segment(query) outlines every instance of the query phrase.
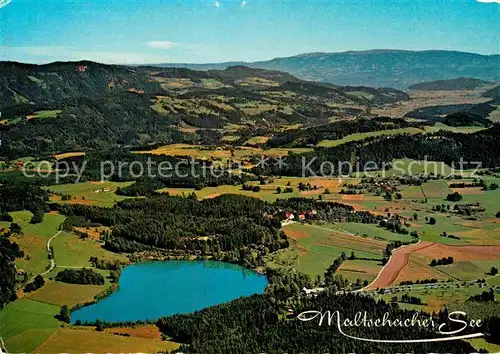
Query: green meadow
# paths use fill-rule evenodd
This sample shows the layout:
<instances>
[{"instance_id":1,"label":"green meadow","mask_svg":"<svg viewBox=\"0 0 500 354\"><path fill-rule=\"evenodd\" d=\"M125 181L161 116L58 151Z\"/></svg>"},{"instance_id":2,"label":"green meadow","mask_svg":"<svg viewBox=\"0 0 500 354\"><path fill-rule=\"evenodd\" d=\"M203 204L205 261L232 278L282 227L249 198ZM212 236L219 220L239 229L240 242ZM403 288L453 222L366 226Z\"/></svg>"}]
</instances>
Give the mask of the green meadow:
<instances>
[{"instance_id":1,"label":"green meadow","mask_svg":"<svg viewBox=\"0 0 500 354\"><path fill-rule=\"evenodd\" d=\"M113 253L104 249L99 241L89 238L83 239L73 233L63 232L51 242L54 252L55 261L58 267L90 267L91 265L89 258L93 256L113 260L127 261L127 257L121 254Z\"/></svg>"},{"instance_id":2,"label":"green meadow","mask_svg":"<svg viewBox=\"0 0 500 354\"><path fill-rule=\"evenodd\" d=\"M127 197L115 194L116 189L126 187L134 182L115 182L105 181L103 182L87 182L72 184L66 184L50 186L48 190L53 193L67 194L71 195L72 199L68 201L63 201L57 196L53 197L53 200L62 203L76 203L106 207L112 207L117 202L126 199Z\"/></svg>"},{"instance_id":3,"label":"green meadow","mask_svg":"<svg viewBox=\"0 0 500 354\"><path fill-rule=\"evenodd\" d=\"M346 238L350 235L344 234L334 228L330 223L322 226L294 223L284 227L286 234L291 237L293 246L288 249L279 251L275 254L269 255L266 260L269 266L282 267L291 267L312 277L318 276L323 276L326 270L333 262L337 258L344 252L349 257L353 251L356 257L360 257L382 259L381 247L386 243L379 243L372 239L359 237L349 242ZM378 267L376 262L372 262L374 267Z\"/></svg>"},{"instance_id":4,"label":"green meadow","mask_svg":"<svg viewBox=\"0 0 500 354\"><path fill-rule=\"evenodd\" d=\"M333 147L349 142L362 140L371 137L375 137L395 135L402 134L416 134L424 132L417 128L409 128L393 129L387 130L362 133L353 134L343 137L345 138L334 140L324 140L318 143L317 146L322 147Z\"/></svg>"},{"instance_id":5,"label":"green meadow","mask_svg":"<svg viewBox=\"0 0 500 354\"><path fill-rule=\"evenodd\" d=\"M20 258L16 259L16 265L19 270L23 270L33 276L44 272L49 264L47 253L47 241L59 231L59 227L65 218L63 215L55 214L45 214L42 222L38 224L29 224L32 214L28 211L22 211L20 212L14 212L10 213L14 221L20 225L22 229L22 234L11 237L11 241L18 243L25 255L24 258ZM9 223L1 223L0 227L8 227Z\"/></svg>"},{"instance_id":6,"label":"green meadow","mask_svg":"<svg viewBox=\"0 0 500 354\"><path fill-rule=\"evenodd\" d=\"M4 309L0 311L0 335L3 339L7 350L12 353L32 352L52 334L55 332L59 325L57 320L53 316L59 312L60 307L27 299L21 299L8 304Z\"/></svg>"}]
</instances>

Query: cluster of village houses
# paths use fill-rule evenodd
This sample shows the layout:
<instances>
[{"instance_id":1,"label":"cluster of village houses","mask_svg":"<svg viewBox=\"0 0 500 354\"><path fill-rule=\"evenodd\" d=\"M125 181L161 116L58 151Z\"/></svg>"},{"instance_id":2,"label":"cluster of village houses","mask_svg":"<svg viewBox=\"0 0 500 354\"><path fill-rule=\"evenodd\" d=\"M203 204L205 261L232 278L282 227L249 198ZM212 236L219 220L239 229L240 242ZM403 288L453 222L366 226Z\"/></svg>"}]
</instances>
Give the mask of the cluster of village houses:
<instances>
[{"instance_id":1,"label":"cluster of village houses","mask_svg":"<svg viewBox=\"0 0 500 354\"><path fill-rule=\"evenodd\" d=\"M299 214L298 215L298 219L299 221L303 221L305 220L307 215L311 216L309 217L314 217L317 213L317 211L315 210L308 211L310 212L303 211ZM285 220L282 221L284 222L290 222L295 220L295 216L293 213L286 211L285 214Z\"/></svg>"}]
</instances>

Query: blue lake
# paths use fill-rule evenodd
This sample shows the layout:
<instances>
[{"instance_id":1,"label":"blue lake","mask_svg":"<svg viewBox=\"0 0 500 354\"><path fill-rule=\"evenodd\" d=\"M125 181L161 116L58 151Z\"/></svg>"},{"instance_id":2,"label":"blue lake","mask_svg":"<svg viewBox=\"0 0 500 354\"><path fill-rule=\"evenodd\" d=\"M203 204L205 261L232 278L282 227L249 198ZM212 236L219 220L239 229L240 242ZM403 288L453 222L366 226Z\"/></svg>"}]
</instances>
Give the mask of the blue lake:
<instances>
[{"instance_id":1,"label":"blue lake","mask_svg":"<svg viewBox=\"0 0 500 354\"><path fill-rule=\"evenodd\" d=\"M241 297L263 292L268 282L265 276L239 266L221 262L211 261L165 261L161 262L151 262L132 265L123 269L119 281L119 289L109 296L93 304L74 311L70 316L73 323L78 320L92 322L98 319L110 322L146 320L153 320L161 317L175 314L190 313L204 308L233 300Z\"/></svg>"}]
</instances>

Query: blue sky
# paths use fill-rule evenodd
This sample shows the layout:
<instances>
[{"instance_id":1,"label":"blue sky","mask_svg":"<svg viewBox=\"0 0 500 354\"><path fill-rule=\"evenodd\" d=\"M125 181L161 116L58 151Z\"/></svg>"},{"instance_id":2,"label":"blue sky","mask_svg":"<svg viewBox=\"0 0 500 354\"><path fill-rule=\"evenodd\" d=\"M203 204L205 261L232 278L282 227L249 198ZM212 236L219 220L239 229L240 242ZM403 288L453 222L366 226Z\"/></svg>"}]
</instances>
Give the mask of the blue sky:
<instances>
[{"instance_id":1,"label":"blue sky","mask_svg":"<svg viewBox=\"0 0 500 354\"><path fill-rule=\"evenodd\" d=\"M109 63L140 63L183 62L198 63L228 61L255 61L310 52L336 52L350 50L389 49L406 49L410 50L441 49L467 51L485 54L500 54L500 5L493 0L489 3L472 0L233 0L13 0L0 0L0 59L39 63L61 60L75 60L86 59Z\"/></svg>"}]
</instances>

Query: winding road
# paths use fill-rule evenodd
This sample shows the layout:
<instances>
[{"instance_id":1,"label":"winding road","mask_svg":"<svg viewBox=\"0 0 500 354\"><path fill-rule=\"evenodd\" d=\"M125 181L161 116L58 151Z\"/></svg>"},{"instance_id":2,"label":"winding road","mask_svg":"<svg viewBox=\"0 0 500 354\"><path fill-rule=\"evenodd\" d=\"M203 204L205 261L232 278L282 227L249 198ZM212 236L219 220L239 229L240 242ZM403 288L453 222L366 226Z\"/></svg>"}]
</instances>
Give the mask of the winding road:
<instances>
[{"instance_id":1,"label":"winding road","mask_svg":"<svg viewBox=\"0 0 500 354\"><path fill-rule=\"evenodd\" d=\"M1 343L0 350L0 354L4 354L2 353L8 354L7 350L4 343L3 339L0 336L0 345Z\"/></svg>"},{"instance_id":2,"label":"winding road","mask_svg":"<svg viewBox=\"0 0 500 354\"><path fill-rule=\"evenodd\" d=\"M55 265L54 256L52 253L50 246L51 241L61 233L63 231L59 231L47 241L47 249L48 255L50 258L51 264L50 268L40 275L44 276L45 275L55 268Z\"/></svg>"},{"instance_id":3,"label":"winding road","mask_svg":"<svg viewBox=\"0 0 500 354\"><path fill-rule=\"evenodd\" d=\"M54 256L52 253L50 246L51 241L56 237L62 232L62 231L63 230L59 231L48 240L46 245L47 249L48 256L50 260L50 267L44 272L38 275L44 276L54 269L56 265L54 260ZM33 276L28 282L29 283L31 283L34 279L37 276Z\"/></svg>"}]
</instances>

